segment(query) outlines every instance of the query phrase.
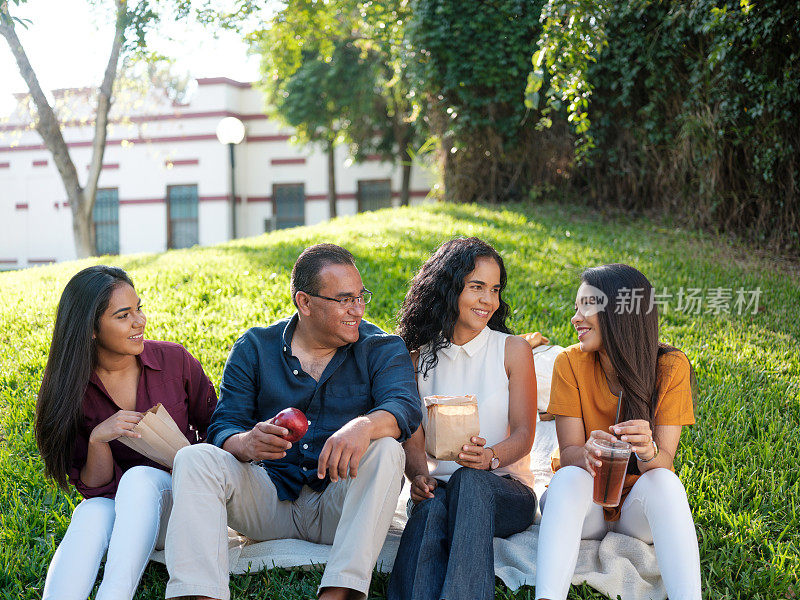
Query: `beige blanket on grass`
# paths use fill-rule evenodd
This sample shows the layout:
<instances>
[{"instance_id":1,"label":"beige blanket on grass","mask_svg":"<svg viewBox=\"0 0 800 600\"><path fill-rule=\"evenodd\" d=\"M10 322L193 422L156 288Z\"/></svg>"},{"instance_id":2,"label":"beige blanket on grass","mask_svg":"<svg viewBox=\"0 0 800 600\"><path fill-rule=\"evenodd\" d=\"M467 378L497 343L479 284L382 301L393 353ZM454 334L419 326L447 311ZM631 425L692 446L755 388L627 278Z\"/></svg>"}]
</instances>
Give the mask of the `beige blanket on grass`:
<instances>
[{"instance_id":1,"label":"beige blanket on grass","mask_svg":"<svg viewBox=\"0 0 800 600\"><path fill-rule=\"evenodd\" d=\"M609 532L602 541L582 540L572 584L579 585L583 582L613 598L619 596L624 600L664 600L667 596L659 571L653 546L631 537ZM275 567L290 568L294 567L307 568L326 563L331 546L293 539L254 542L229 529L229 567L231 573L237 574ZM505 539L494 538L495 574L512 590L535 584L536 566L536 554L540 515L528 530ZM531 454L531 469L535 475L537 499L541 496L552 475L550 467L550 454L557 444L554 421L537 423L535 441ZM378 571L390 573L406 519L406 503L408 499L408 485L404 485L391 528L380 554L377 565ZM164 551L156 551L151 559L164 563Z\"/></svg>"}]
</instances>

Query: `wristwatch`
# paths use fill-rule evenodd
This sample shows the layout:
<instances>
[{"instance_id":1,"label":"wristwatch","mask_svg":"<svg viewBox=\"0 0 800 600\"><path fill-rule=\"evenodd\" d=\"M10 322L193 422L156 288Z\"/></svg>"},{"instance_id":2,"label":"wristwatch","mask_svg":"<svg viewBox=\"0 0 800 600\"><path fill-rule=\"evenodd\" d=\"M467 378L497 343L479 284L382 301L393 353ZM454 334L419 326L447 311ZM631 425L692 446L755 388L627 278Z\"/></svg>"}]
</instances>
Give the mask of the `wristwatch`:
<instances>
[{"instance_id":1,"label":"wristwatch","mask_svg":"<svg viewBox=\"0 0 800 600\"><path fill-rule=\"evenodd\" d=\"M640 462L645 463L651 462L653 460L658 456L659 450L657 445L654 439L651 440L654 449L654 453L652 457L649 459L643 459L636 453L634 453L636 457Z\"/></svg>"},{"instance_id":2,"label":"wristwatch","mask_svg":"<svg viewBox=\"0 0 800 600\"><path fill-rule=\"evenodd\" d=\"M493 448L489 447L488 449L491 450L493 457L491 460L489 470L492 471L496 469L500 466L500 460L497 456Z\"/></svg>"}]
</instances>

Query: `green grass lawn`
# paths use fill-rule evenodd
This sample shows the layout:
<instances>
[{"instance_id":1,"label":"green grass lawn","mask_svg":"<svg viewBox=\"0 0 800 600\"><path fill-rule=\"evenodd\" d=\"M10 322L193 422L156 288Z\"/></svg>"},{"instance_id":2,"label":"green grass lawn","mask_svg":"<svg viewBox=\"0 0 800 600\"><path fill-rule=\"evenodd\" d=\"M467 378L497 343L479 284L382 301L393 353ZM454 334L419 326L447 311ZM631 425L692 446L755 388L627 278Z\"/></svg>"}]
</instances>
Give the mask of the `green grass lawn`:
<instances>
[{"instance_id":1,"label":"green grass lawn","mask_svg":"<svg viewBox=\"0 0 800 600\"><path fill-rule=\"evenodd\" d=\"M800 317L800 271L796 265L751 255L747 249L648 221L549 204L496 211L475 205L436 205L364 214L316 226L288 230L217 246L156 254L94 259L0 274L0 595L12 599L40 597L46 568L80 497L61 493L45 479L32 432L35 398L45 363L57 301L66 281L82 267L106 261L129 270L145 306L149 338L180 342L201 361L212 380L218 383L230 346L249 326L264 325L292 313L288 279L294 259L309 244L328 240L354 252L366 286L375 293L366 318L391 331L395 317L410 278L438 244L455 235L476 235L492 243L504 256L509 277L506 299L512 307L511 326L517 332L539 330L564 347L577 341L569 323L581 269L602 263L626 262L642 270L659 290L675 294L661 320L662 338L684 350L695 367L699 383L698 424L683 433L675 468L687 489L699 536L704 593L707 598L795 598L800 567L800 426ZM274 571L232 578L233 598L312 598L320 573ZM679 288L700 288L707 299L715 287L735 290L761 288L760 309L756 314L693 314L675 309ZM150 565L136 598L162 599L167 572L159 565ZM498 584L497 598L533 598L533 588L523 588L515 594ZM570 598L601 598L587 586L571 589ZM385 598L386 577L375 577L372 596Z\"/></svg>"}]
</instances>

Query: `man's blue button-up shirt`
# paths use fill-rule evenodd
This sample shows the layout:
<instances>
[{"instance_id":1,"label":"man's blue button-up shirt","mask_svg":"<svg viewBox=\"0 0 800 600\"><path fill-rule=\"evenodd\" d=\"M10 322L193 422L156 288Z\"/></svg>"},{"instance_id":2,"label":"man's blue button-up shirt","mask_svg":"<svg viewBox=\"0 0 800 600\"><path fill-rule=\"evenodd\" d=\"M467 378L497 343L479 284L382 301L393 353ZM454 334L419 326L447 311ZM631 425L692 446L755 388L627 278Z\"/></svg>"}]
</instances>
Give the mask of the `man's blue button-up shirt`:
<instances>
[{"instance_id":1,"label":"man's blue button-up shirt","mask_svg":"<svg viewBox=\"0 0 800 600\"><path fill-rule=\"evenodd\" d=\"M309 421L308 433L291 447L283 459L261 461L276 486L279 500L296 500L304 484L321 492L329 481L317 478L318 457L326 440L349 421L377 410L387 411L394 416L401 432L400 441L407 439L418 427L422 418L420 402L410 357L401 338L387 333L365 320L360 322L358 342L339 347L318 381L303 371L299 360L291 352L291 341L298 319L297 314L265 328L251 328L235 342L227 361L220 386L220 397L208 430L208 441L220 447L232 435L251 430L257 422L265 421L287 407L296 407L305 413Z\"/></svg>"}]
</instances>

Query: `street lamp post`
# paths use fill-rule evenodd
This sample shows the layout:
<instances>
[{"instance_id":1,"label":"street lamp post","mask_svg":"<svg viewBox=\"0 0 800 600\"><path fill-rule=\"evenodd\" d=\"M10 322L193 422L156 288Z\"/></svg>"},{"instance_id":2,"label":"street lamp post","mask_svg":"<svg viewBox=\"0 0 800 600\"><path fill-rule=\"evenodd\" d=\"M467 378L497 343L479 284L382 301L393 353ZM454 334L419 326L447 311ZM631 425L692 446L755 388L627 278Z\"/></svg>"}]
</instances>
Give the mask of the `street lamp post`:
<instances>
[{"instance_id":1,"label":"street lamp post","mask_svg":"<svg viewBox=\"0 0 800 600\"><path fill-rule=\"evenodd\" d=\"M241 120L235 117L226 117L220 120L216 129L216 134L220 143L227 145L229 149L230 165L230 221L231 239L235 239L237 235L235 204L236 200L235 187L235 169L234 146L240 143L244 139L245 133L245 127Z\"/></svg>"}]
</instances>

